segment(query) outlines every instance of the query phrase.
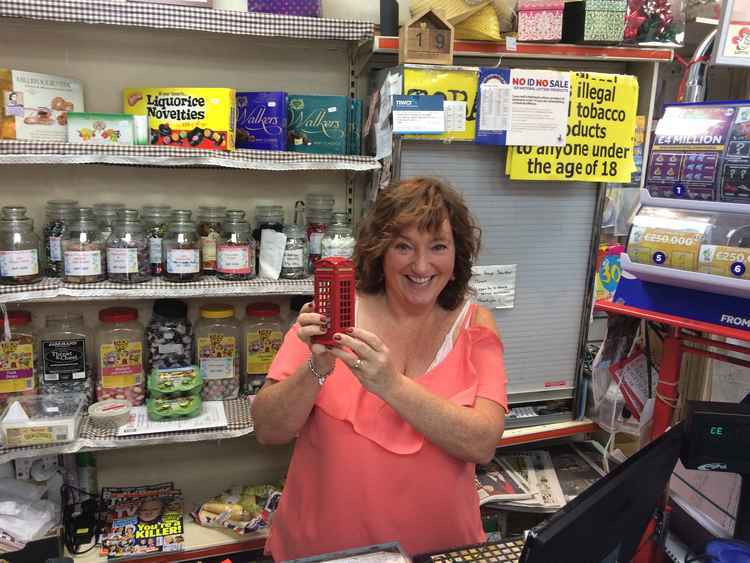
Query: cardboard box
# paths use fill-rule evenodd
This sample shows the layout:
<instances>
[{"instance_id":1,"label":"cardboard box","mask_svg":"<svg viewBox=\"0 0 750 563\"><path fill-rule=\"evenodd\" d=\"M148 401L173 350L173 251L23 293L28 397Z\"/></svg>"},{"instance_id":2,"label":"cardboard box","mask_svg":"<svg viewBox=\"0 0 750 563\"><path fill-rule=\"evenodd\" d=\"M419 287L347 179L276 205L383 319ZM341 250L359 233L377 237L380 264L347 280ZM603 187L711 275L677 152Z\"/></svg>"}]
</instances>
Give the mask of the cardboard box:
<instances>
[{"instance_id":1,"label":"cardboard box","mask_svg":"<svg viewBox=\"0 0 750 563\"><path fill-rule=\"evenodd\" d=\"M135 119L146 119L145 116L135 116L127 114L117 114L68 112L68 135L67 142L72 143L94 145L137 145L148 144L148 134L145 130L140 139L136 132Z\"/></svg>"},{"instance_id":2,"label":"cardboard box","mask_svg":"<svg viewBox=\"0 0 750 563\"><path fill-rule=\"evenodd\" d=\"M67 140L67 114L72 111L83 112L84 108L83 90L81 83L73 79L46 74L7 69L0 69L0 139L15 139L64 142Z\"/></svg>"},{"instance_id":3,"label":"cardboard box","mask_svg":"<svg viewBox=\"0 0 750 563\"><path fill-rule=\"evenodd\" d=\"M287 138L287 96L285 92L237 92L236 96L237 104L237 135L236 148L282 151L286 150Z\"/></svg>"},{"instance_id":4,"label":"cardboard box","mask_svg":"<svg viewBox=\"0 0 750 563\"><path fill-rule=\"evenodd\" d=\"M563 38L565 42L577 43L582 42L586 43L613 44L619 43L623 40L627 7L627 0L581 0L579 1L566 2L564 13Z\"/></svg>"},{"instance_id":5,"label":"cardboard box","mask_svg":"<svg viewBox=\"0 0 750 563\"><path fill-rule=\"evenodd\" d=\"M346 154L348 134L349 98L345 96L331 96L290 94L288 100L288 151L324 154Z\"/></svg>"},{"instance_id":6,"label":"cardboard box","mask_svg":"<svg viewBox=\"0 0 750 563\"><path fill-rule=\"evenodd\" d=\"M235 89L225 88L157 87L155 88L128 88L123 91L124 112L133 115L147 115L150 136L149 143L156 145L172 145L180 147L219 150L235 150L236 118Z\"/></svg>"},{"instance_id":7,"label":"cardboard box","mask_svg":"<svg viewBox=\"0 0 750 563\"><path fill-rule=\"evenodd\" d=\"M286 15L310 17L321 17L321 0L248 0L248 11L253 12L260 12Z\"/></svg>"},{"instance_id":8,"label":"cardboard box","mask_svg":"<svg viewBox=\"0 0 750 563\"><path fill-rule=\"evenodd\" d=\"M546 41L553 42L562 40L564 4L563 0L519 0L518 7L518 41Z\"/></svg>"}]
</instances>

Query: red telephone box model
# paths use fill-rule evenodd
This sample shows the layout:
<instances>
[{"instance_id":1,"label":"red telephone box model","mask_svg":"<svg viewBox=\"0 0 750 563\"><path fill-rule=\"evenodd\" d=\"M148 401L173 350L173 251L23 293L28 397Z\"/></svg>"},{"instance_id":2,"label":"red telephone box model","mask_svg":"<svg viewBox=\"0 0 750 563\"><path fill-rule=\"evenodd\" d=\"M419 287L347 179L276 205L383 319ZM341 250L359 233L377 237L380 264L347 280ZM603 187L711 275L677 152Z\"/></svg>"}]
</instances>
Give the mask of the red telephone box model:
<instances>
[{"instance_id":1,"label":"red telephone box model","mask_svg":"<svg viewBox=\"0 0 750 563\"><path fill-rule=\"evenodd\" d=\"M315 264L314 279L314 308L315 312L326 316L329 320L328 331L323 335L313 336L312 340L317 343L328 345L334 345L333 335L338 332L342 332L345 328L354 326L355 314L355 271L353 262L349 259L337 257L331 257L318 260Z\"/></svg>"}]
</instances>

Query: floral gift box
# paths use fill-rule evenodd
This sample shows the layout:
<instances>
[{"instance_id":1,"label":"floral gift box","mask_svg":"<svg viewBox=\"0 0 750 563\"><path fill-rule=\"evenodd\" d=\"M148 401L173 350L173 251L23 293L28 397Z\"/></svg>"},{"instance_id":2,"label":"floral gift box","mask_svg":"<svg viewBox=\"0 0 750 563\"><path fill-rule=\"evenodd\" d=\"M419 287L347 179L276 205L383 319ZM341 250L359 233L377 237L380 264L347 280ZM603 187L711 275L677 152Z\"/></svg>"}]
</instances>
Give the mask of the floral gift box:
<instances>
[{"instance_id":1,"label":"floral gift box","mask_svg":"<svg viewBox=\"0 0 750 563\"><path fill-rule=\"evenodd\" d=\"M518 0L518 41L560 41L562 37L564 4L563 0Z\"/></svg>"},{"instance_id":2,"label":"floral gift box","mask_svg":"<svg viewBox=\"0 0 750 563\"><path fill-rule=\"evenodd\" d=\"M588 43L622 43L625 26L625 19L627 8L627 0L579 0L565 3L563 37L563 41L575 43L581 42Z\"/></svg>"}]
</instances>

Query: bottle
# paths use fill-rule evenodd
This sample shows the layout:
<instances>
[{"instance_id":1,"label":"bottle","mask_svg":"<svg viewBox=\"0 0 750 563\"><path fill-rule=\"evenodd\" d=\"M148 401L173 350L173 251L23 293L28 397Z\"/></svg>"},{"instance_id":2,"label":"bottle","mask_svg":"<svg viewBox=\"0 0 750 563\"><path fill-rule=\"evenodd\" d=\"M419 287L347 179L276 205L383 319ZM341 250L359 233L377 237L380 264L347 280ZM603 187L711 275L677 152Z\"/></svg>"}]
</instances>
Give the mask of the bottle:
<instances>
[{"instance_id":1,"label":"bottle","mask_svg":"<svg viewBox=\"0 0 750 563\"><path fill-rule=\"evenodd\" d=\"M117 211L125 207L124 203L98 203L93 206L95 216L99 225L99 229L105 242L111 234L114 223L117 218Z\"/></svg>"},{"instance_id":2,"label":"bottle","mask_svg":"<svg viewBox=\"0 0 750 563\"><path fill-rule=\"evenodd\" d=\"M163 240L166 234L171 215L171 206L144 206L142 210L142 218L147 241L149 246L149 263L152 276L160 276L163 272L163 261L162 250Z\"/></svg>"},{"instance_id":3,"label":"bottle","mask_svg":"<svg viewBox=\"0 0 750 563\"><path fill-rule=\"evenodd\" d=\"M98 375L96 389L97 401L116 398L129 400L133 406L141 406L145 400L144 347L144 328L138 321L138 310L130 307L112 307L99 311L100 324L95 335L95 342L97 357Z\"/></svg>"},{"instance_id":4,"label":"bottle","mask_svg":"<svg viewBox=\"0 0 750 563\"><path fill-rule=\"evenodd\" d=\"M107 276L106 261L106 245L92 207L82 207L77 210L78 214L66 230L62 243L63 259L63 280L68 283L80 284L85 283L94 283L105 280Z\"/></svg>"},{"instance_id":5,"label":"bottle","mask_svg":"<svg viewBox=\"0 0 750 563\"><path fill-rule=\"evenodd\" d=\"M352 230L348 223L348 217L346 212L334 212L333 219L321 241L321 258L334 257L341 257L351 259L353 254L356 243Z\"/></svg>"},{"instance_id":6,"label":"bottle","mask_svg":"<svg viewBox=\"0 0 750 563\"><path fill-rule=\"evenodd\" d=\"M284 232L287 237L286 242L280 275L280 279L305 279L308 275L307 267L308 263L308 240L303 226L296 224L292 224L285 227Z\"/></svg>"},{"instance_id":7,"label":"bottle","mask_svg":"<svg viewBox=\"0 0 750 563\"><path fill-rule=\"evenodd\" d=\"M40 262L41 254L41 240L33 231L33 221L26 216L27 209L21 206L15 207L8 206L3 208L0 217L0 283L10 285L29 284L39 282L42 278Z\"/></svg>"},{"instance_id":8,"label":"bottle","mask_svg":"<svg viewBox=\"0 0 750 563\"><path fill-rule=\"evenodd\" d=\"M38 337L39 379L39 388L41 394L83 393L91 401L93 390L92 380L93 374L93 344L91 332L84 326L82 313L69 312L67 313L47 315L45 326Z\"/></svg>"},{"instance_id":9,"label":"bottle","mask_svg":"<svg viewBox=\"0 0 750 563\"><path fill-rule=\"evenodd\" d=\"M75 209L79 202L75 200L51 200L46 203L45 215L46 217L46 223L43 231L44 235L45 255L45 272L47 276L54 277L61 277L63 273L62 239L65 232L66 224L70 222L75 216Z\"/></svg>"},{"instance_id":10,"label":"bottle","mask_svg":"<svg viewBox=\"0 0 750 563\"><path fill-rule=\"evenodd\" d=\"M196 355L204 381L201 397L205 400L219 400L237 398L239 393L240 381L241 332L239 323L234 316L234 308L230 305L218 304L202 306L200 310L200 317L195 327Z\"/></svg>"},{"instance_id":11,"label":"bottle","mask_svg":"<svg viewBox=\"0 0 750 563\"><path fill-rule=\"evenodd\" d=\"M216 247L218 242L221 237L222 227L222 223L226 214L226 207L222 207L200 206L198 212L198 233L200 237L201 253L201 268L204 274L212 275L216 273Z\"/></svg>"},{"instance_id":12,"label":"bottle","mask_svg":"<svg viewBox=\"0 0 750 563\"><path fill-rule=\"evenodd\" d=\"M118 217L114 224L113 231L106 243L107 253L107 264L108 280L117 283L138 283L145 282L151 279L149 260L148 246L142 224L138 218L138 211L134 209L120 209L118 213Z\"/></svg>"},{"instance_id":13,"label":"bottle","mask_svg":"<svg viewBox=\"0 0 750 563\"><path fill-rule=\"evenodd\" d=\"M175 210L165 238L163 242L163 275L166 280L180 283L196 281L201 277L201 261L200 240L194 223L191 219L192 212L188 210Z\"/></svg>"},{"instance_id":14,"label":"bottle","mask_svg":"<svg viewBox=\"0 0 750 563\"><path fill-rule=\"evenodd\" d=\"M243 378L242 383L243 391L247 394L255 394L264 385L266 375L283 341L283 330L280 315L280 308L276 303L259 302L249 304L246 308L246 318L243 324Z\"/></svg>"},{"instance_id":15,"label":"bottle","mask_svg":"<svg viewBox=\"0 0 750 563\"><path fill-rule=\"evenodd\" d=\"M245 212L238 210L228 210L227 218L223 225L222 237L217 247L217 270L219 279L233 281L249 280L255 277L255 243L251 233L250 224L244 220Z\"/></svg>"}]
</instances>

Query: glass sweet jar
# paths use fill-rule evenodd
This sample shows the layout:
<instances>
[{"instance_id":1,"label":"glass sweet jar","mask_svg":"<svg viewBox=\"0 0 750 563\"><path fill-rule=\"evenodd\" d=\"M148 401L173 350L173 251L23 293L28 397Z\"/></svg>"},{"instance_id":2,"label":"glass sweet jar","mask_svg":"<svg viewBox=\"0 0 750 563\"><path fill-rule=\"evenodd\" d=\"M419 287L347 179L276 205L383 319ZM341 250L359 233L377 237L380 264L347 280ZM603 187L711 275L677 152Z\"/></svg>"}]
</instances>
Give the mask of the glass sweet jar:
<instances>
[{"instance_id":1,"label":"glass sweet jar","mask_svg":"<svg viewBox=\"0 0 750 563\"><path fill-rule=\"evenodd\" d=\"M163 275L165 279L172 282L183 283L195 281L201 278L201 250L200 241L195 224L191 218L192 212L188 210L175 210L165 238L163 242Z\"/></svg>"},{"instance_id":2,"label":"glass sweet jar","mask_svg":"<svg viewBox=\"0 0 750 563\"><path fill-rule=\"evenodd\" d=\"M107 263L108 279L113 282L120 283L142 283L151 279L148 246L142 224L138 218L138 211L134 209L123 209L118 212L118 218L114 225L113 231L107 241Z\"/></svg>"},{"instance_id":3,"label":"glass sweet jar","mask_svg":"<svg viewBox=\"0 0 750 563\"><path fill-rule=\"evenodd\" d=\"M2 208L0 215L0 283L9 285L29 284L39 282L42 278L40 261L41 255L41 240L33 231L33 221L26 216L27 211L25 207L18 206L14 207L8 206Z\"/></svg>"},{"instance_id":4,"label":"glass sweet jar","mask_svg":"<svg viewBox=\"0 0 750 563\"><path fill-rule=\"evenodd\" d=\"M251 279L255 277L255 242L251 234L250 224L244 220L245 211L235 210L229 210L223 226L222 237L217 246L217 270L219 279L230 281L242 281Z\"/></svg>"},{"instance_id":5,"label":"glass sweet jar","mask_svg":"<svg viewBox=\"0 0 750 563\"><path fill-rule=\"evenodd\" d=\"M72 284L93 283L105 280L107 275L106 264L106 244L93 209L89 207L78 208L78 215L70 224L66 231L62 242L64 281Z\"/></svg>"}]
</instances>

